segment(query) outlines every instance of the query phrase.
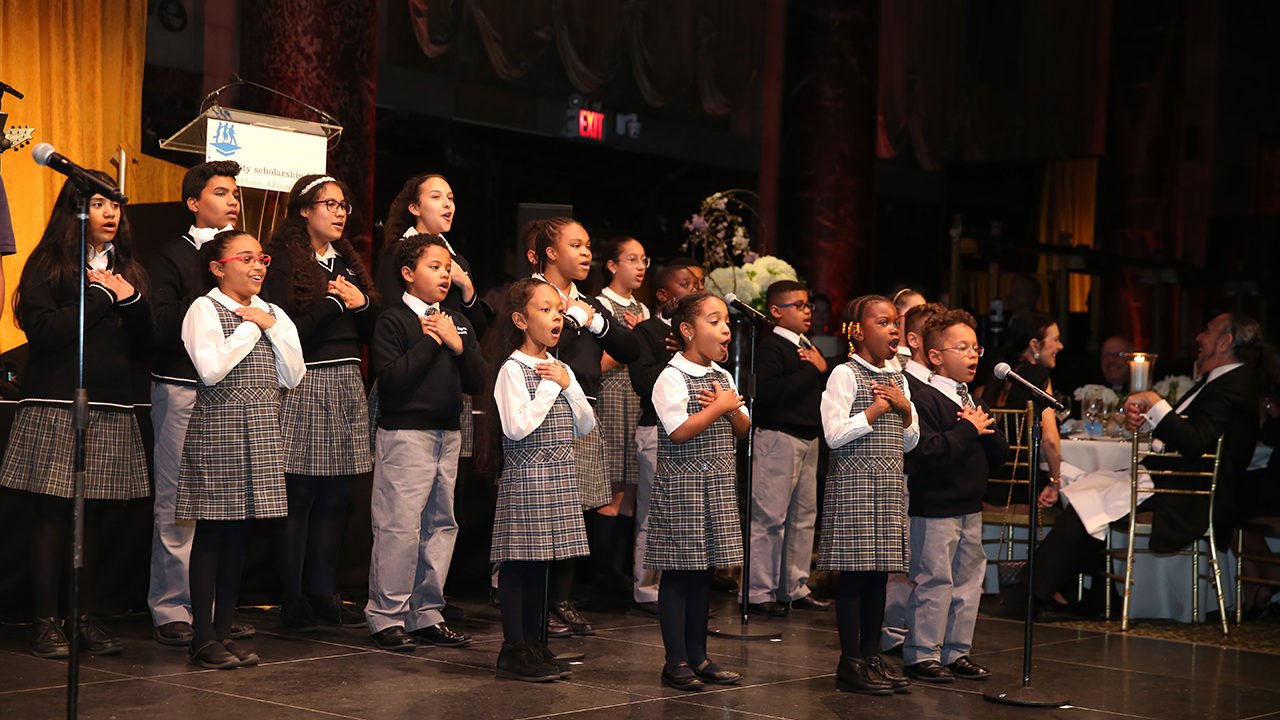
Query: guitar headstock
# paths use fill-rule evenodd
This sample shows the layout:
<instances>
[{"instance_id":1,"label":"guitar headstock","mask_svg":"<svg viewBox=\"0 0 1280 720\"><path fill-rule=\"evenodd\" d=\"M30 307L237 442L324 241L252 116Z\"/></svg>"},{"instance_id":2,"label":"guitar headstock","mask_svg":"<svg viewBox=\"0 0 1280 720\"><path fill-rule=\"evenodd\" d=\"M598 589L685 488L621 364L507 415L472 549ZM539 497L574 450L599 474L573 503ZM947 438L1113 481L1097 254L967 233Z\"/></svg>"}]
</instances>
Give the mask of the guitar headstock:
<instances>
[{"instance_id":1,"label":"guitar headstock","mask_svg":"<svg viewBox=\"0 0 1280 720\"><path fill-rule=\"evenodd\" d=\"M5 143L0 148L0 153L4 150L17 150L30 142L34 133L34 129L30 126L17 126L4 130Z\"/></svg>"}]
</instances>

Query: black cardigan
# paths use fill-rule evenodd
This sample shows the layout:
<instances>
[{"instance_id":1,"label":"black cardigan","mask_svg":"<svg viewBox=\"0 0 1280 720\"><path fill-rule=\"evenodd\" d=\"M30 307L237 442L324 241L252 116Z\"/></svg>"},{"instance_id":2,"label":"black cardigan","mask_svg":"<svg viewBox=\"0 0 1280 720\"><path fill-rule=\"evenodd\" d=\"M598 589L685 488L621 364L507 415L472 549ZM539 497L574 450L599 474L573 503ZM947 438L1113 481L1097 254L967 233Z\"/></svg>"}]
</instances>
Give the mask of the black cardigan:
<instances>
[{"instance_id":1,"label":"black cardigan","mask_svg":"<svg viewBox=\"0 0 1280 720\"><path fill-rule=\"evenodd\" d=\"M207 272L202 265L200 255L191 236L185 233L157 249L151 259L149 269L151 285L151 310L155 331L155 353L152 366L152 380L195 387L197 376L193 364L181 340L181 326L186 313L195 299L207 292L205 276Z\"/></svg>"},{"instance_id":2,"label":"black cardigan","mask_svg":"<svg viewBox=\"0 0 1280 720\"><path fill-rule=\"evenodd\" d=\"M463 340L463 353L457 356L422 331L418 316L400 300L379 314L371 344L371 361L379 379L381 404L378 426L385 429L426 429L455 430L459 428L459 416L463 407L461 393L474 394L479 392L484 381L485 367L475 331L462 313L448 308L441 309L453 319Z\"/></svg>"},{"instance_id":3,"label":"black cardigan","mask_svg":"<svg viewBox=\"0 0 1280 720\"><path fill-rule=\"evenodd\" d=\"M652 393L656 380L675 353L667 349L666 339L672 336L672 327L655 315L639 323L632 330L640 346L639 357L628 365L630 379L633 389L641 399L642 412L637 422L638 426L648 427L657 425L657 416L652 400Z\"/></svg>"},{"instance_id":4,"label":"black cardigan","mask_svg":"<svg viewBox=\"0 0 1280 720\"><path fill-rule=\"evenodd\" d=\"M380 296L383 308L399 304L405 288L399 278L398 267L395 261L395 242L380 251L374 282ZM460 289L456 285L452 285L441 305L464 314L479 338L483 336L489 325L481 301L478 287L470 305L464 305ZM470 264L462 255L451 254L452 262L459 264L463 271L470 275Z\"/></svg>"},{"instance_id":5,"label":"black cardigan","mask_svg":"<svg viewBox=\"0 0 1280 720\"><path fill-rule=\"evenodd\" d=\"M601 360L605 351L620 364L630 364L640 357L641 343L632 330L624 324L611 322L611 314L596 298L581 294L578 298L590 305L604 320L604 328L599 337L566 321L563 327L558 344L553 352L558 359L569 365L584 393L594 406L598 393L602 374Z\"/></svg>"},{"instance_id":6,"label":"black cardigan","mask_svg":"<svg viewBox=\"0 0 1280 720\"><path fill-rule=\"evenodd\" d=\"M338 296L326 293L320 295L304 310L299 309L292 284L292 257L286 248L272 248L275 252L264 285L263 298L280 307L296 325L307 364L360 363L359 344L369 344L377 317L377 309L370 299L364 308L348 311ZM329 281L341 275L354 285L360 286L355 274L340 256L335 256L331 270L321 269ZM394 301L400 303L400 295L395 295ZM367 297L367 288L360 287Z\"/></svg>"},{"instance_id":7,"label":"black cardigan","mask_svg":"<svg viewBox=\"0 0 1280 720\"><path fill-rule=\"evenodd\" d=\"M756 360L756 394L753 421L758 428L780 431L806 441L816 439L822 432L820 409L822 393L825 387L825 374L810 362L802 360L797 353L798 346L771 330L758 342Z\"/></svg>"},{"instance_id":8,"label":"black cardigan","mask_svg":"<svg viewBox=\"0 0 1280 720\"><path fill-rule=\"evenodd\" d=\"M995 433L981 436L971 422L957 418L959 406L937 389L917 381L912 387L912 400L919 418L920 436L917 446L906 456L910 501L909 515L916 517L951 517L980 512L990 472L1002 465L1009 444L1002 431L994 425ZM979 398L974 398L977 408L990 413L988 406Z\"/></svg>"}]
</instances>

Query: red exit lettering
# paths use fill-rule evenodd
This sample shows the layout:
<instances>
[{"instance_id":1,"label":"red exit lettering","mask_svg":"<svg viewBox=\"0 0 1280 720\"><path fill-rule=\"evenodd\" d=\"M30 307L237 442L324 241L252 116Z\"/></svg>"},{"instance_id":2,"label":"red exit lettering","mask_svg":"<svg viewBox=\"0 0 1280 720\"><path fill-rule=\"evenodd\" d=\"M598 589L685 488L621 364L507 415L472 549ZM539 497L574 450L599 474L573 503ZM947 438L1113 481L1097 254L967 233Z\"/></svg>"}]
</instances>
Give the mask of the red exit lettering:
<instances>
[{"instance_id":1,"label":"red exit lettering","mask_svg":"<svg viewBox=\"0 0 1280 720\"><path fill-rule=\"evenodd\" d=\"M579 136L585 138L600 140L604 140L604 131L605 117L604 113L583 109L578 110L578 122Z\"/></svg>"}]
</instances>

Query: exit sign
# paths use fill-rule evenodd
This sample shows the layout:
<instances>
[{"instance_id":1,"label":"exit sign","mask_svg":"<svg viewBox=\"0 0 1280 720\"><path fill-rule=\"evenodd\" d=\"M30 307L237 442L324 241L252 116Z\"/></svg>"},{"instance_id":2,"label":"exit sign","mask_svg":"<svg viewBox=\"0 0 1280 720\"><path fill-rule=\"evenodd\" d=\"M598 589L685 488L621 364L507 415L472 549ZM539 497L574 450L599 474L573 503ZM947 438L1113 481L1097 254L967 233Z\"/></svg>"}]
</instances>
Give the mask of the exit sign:
<instances>
[{"instance_id":1,"label":"exit sign","mask_svg":"<svg viewBox=\"0 0 1280 720\"><path fill-rule=\"evenodd\" d=\"M578 137L604 141L605 113L584 109L578 109Z\"/></svg>"}]
</instances>

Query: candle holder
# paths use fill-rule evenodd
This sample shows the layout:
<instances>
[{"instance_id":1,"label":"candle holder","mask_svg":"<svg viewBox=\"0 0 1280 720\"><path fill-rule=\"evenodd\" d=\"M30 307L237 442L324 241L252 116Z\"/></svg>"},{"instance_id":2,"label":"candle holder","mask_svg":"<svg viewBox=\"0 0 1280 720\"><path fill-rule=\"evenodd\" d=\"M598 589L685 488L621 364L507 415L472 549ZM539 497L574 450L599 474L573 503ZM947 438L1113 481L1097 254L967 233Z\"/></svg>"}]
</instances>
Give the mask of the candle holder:
<instances>
[{"instance_id":1,"label":"candle holder","mask_svg":"<svg viewBox=\"0 0 1280 720\"><path fill-rule=\"evenodd\" d=\"M1152 373L1157 354L1145 352L1124 353L1124 358L1128 363L1130 371L1130 392L1134 393L1151 390L1152 384Z\"/></svg>"}]
</instances>

